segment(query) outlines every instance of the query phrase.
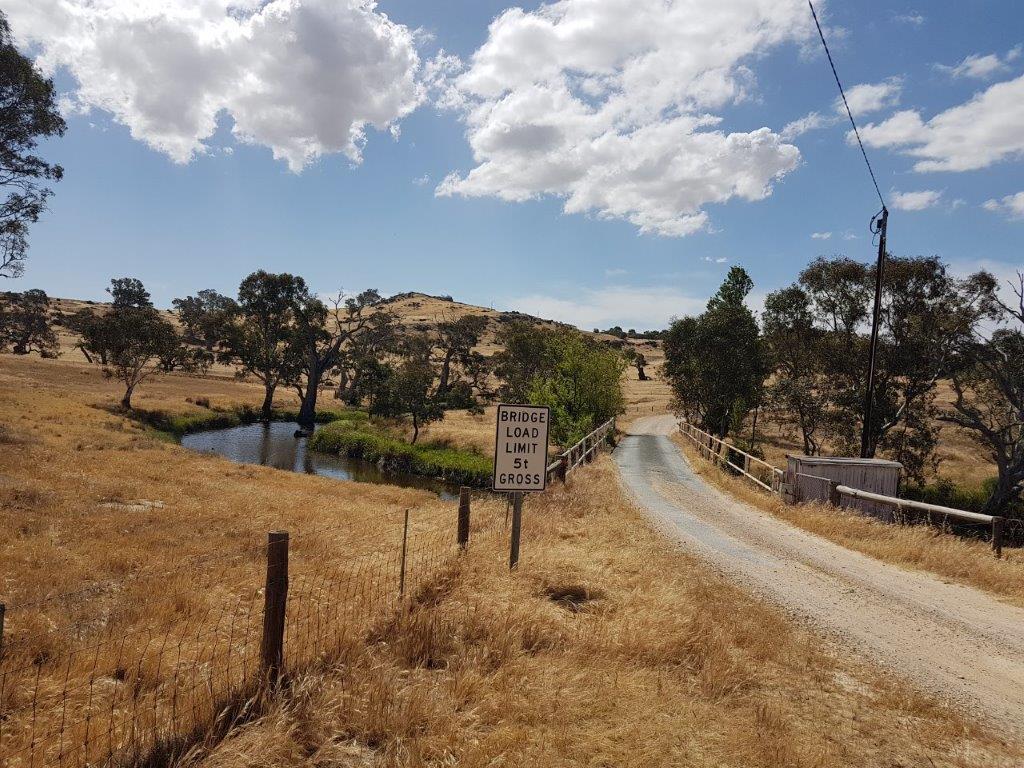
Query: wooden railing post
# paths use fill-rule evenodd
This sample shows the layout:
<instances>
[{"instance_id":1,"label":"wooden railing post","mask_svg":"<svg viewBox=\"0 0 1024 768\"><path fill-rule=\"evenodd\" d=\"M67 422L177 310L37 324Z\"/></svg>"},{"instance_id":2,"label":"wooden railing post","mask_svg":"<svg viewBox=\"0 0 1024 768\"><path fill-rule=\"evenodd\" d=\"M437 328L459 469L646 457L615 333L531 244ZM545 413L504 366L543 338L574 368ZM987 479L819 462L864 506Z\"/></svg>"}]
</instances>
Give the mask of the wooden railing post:
<instances>
[{"instance_id":1,"label":"wooden railing post","mask_svg":"<svg viewBox=\"0 0 1024 768\"><path fill-rule=\"evenodd\" d=\"M841 497L838 491L839 483L829 479L829 487L828 500L830 505L836 507L840 507Z\"/></svg>"},{"instance_id":2,"label":"wooden railing post","mask_svg":"<svg viewBox=\"0 0 1024 768\"><path fill-rule=\"evenodd\" d=\"M569 460L567 454L562 454L560 457L559 466L557 470L560 481L564 484L567 479Z\"/></svg>"},{"instance_id":3,"label":"wooden railing post","mask_svg":"<svg viewBox=\"0 0 1024 768\"><path fill-rule=\"evenodd\" d=\"M1001 558L1002 552L1004 525L1004 518L1000 516L994 516L992 520L992 548L997 558Z\"/></svg>"},{"instance_id":4,"label":"wooden railing post","mask_svg":"<svg viewBox=\"0 0 1024 768\"><path fill-rule=\"evenodd\" d=\"M275 531L268 534L264 616L261 649L261 668L266 682L273 686L278 682L284 659L283 652L288 584L288 560L289 534L285 531Z\"/></svg>"},{"instance_id":5,"label":"wooden railing post","mask_svg":"<svg viewBox=\"0 0 1024 768\"><path fill-rule=\"evenodd\" d=\"M470 488L464 486L460 488L460 494L458 512L458 520L457 539L459 547L464 550L468 546L470 534L470 519L471 505Z\"/></svg>"}]
</instances>

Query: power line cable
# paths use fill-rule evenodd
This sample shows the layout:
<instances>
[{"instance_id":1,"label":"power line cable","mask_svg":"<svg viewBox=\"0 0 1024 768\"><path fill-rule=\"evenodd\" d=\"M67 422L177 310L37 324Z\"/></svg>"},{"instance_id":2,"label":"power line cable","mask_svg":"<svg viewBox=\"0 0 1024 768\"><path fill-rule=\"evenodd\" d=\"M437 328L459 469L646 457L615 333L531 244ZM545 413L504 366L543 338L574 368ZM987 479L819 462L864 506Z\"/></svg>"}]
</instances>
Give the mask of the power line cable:
<instances>
[{"instance_id":1,"label":"power line cable","mask_svg":"<svg viewBox=\"0 0 1024 768\"><path fill-rule=\"evenodd\" d=\"M840 93L844 105L875 189L884 210L887 208L871 165L847 100L846 95L838 74L812 1L807 0L819 35Z\"/></svg>"}]
</instances>

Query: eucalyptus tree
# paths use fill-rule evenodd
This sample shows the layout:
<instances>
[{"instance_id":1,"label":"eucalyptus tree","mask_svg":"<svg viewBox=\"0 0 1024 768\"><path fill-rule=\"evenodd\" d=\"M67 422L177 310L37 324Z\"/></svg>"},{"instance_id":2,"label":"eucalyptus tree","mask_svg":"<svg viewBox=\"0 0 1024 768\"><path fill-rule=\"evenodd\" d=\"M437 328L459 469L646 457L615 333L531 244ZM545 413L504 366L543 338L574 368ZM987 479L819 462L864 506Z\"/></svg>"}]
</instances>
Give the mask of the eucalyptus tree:
<instances>
[{"instance_id":1,"label":"eucalyptus tree","mask_svg":"<svg viewBox=\"0 0 1024 768\"><path fill-rule=\"evenodd\" d=\"M744 302L754 283L742 267L732 267L716 294L709 300L705 312L696 317L684 317L673 322L665 336L665 373L673 388L675 402L679 410L703 429L724 437L741 422L748 411L758 402L767 371L764 349L756 319Z\"/></svg>"},{"instance_id":2,"label":"eucalyptus tree","mask_svg":"<svg viewBox=\"0 0 1024 768\"><path fill-rule=\"evenodd\" d=\"M264 385L264 398L261 408L261 419L268 423L272 417L276 388L297 378L299 367L293 344L294 324L294 305L297 297L308 293L303 278L286 273L275 274L260 270L252 273L242 280L238 292L238 298L228 314L223 328L224 346L219 356L222 361L239 365L239 376L253 376Z\"/></svg>"},{"instance_id":3,"label":"eucalyptus tree","mask_svg":"<svg viewBox=\"0 0 1024 768\"><path fill-rule=\"evenodd\" d=\"M46 293L39 289L32 289L20 293L6 294L6 301L0 296L0 349L9 346L14 354L26 355L34 351L44 358L55 357L59 354L58 336L53 329L50 317L50 300Z\"/></svg>"},{"instance_id":4,"label":"eucalyptus tree","mask_svg":"<svg viewBox=\"0 0 1024 768\"><path fill-rule=\"evenodd\" d=\"M303 282L302 290L298 290L292 298L293 327L290 344L299 372L291 381L300 394L301 403L297 421L302 432L310 433L314 429L318 394L324 375L339 365L347 345L357 342L372 325L373 309L383 300L378 291L372 289L347 297L340 293L330 301L330 306L308 290Z\"/></svg>"},{"instance_id":5,"label":"eucalyptus tree","mask_svg":"<svg viewBox=\"0 0 1024 768\"><path fill-rule=\"evenodd\" d=\"M7 197L0 200L0 277L13 278L23 273L27 252L27 233L29 225L36 222L47 206L47 202L52 193L48 183L59 181L63 176L63 167L45 161L35 153L40 139L63 135L67 127L60 113L52 80L44 77L32 61L17 49L6 15L0 10L0 185Z\"/></svg>"},{"instance_id":6,"label":"eucalyptus tree","mask_svg":"<svg viewBox=\"0 0 1024 768\"><path fill-rule=\"evenodd\" d=\"M1015 287L1016 301L1012 303L999 301L1000 319L1006 323L987 336L979 332L959 345L957 363L951 377L955 400L940 415L940 419L963 428L995 463L998 473L995 486L982 511L994 515L1006 514L1012 503L1019 500L1024 486L1024 273L1019 273Z\"/></svg>"}]
</instances>

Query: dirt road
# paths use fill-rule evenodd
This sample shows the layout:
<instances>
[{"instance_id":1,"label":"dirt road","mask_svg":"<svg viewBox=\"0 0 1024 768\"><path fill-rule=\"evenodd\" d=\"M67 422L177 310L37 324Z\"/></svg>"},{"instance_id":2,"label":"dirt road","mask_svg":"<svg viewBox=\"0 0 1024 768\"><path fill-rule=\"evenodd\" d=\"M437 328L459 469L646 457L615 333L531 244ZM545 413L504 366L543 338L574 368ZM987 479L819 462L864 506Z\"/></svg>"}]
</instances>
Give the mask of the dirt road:
<instances>
[{"instance_id":1,"label":"dirt road","mask_svg":"<svg viewBox=\"0 0 1024 768\"><path fill-rule=\"evenodd\" d=\"M922 689L968 710L1024 740L1024 612L974 589L889 565L829 542L722 494L695 475L683 455L667 436L676 426L671 416L652 416L637 420L614 453L625 487L666 533L737 582L831 637L839 646L856 651L889 668Z\"/></svg>"}]
</instances>

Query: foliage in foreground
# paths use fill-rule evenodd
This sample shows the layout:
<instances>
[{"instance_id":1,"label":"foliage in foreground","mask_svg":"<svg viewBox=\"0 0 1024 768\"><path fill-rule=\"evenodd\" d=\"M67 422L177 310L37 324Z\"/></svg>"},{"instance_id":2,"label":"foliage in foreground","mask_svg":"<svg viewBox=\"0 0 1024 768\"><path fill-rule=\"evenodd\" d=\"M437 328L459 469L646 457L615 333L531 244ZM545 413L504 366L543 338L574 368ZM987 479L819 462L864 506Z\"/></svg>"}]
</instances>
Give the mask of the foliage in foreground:
<instances>
[{"instance_id":1,"label":"foliage in foreground","mask_svg":"<svg viewBox=\"0 0 1024 768\"><path fill-rule=\"evenodd\" d=\"M315 433L310 441L310 448L317 451L342 455L383 465L388 470L440 478L449 482L477 487L486 487L490 482L492 471L491 459L478 453L430 443L413 445L378 430L368 423L355 424L350 421L339 421L325 426Z\"/></svg>"}]
</instances>

